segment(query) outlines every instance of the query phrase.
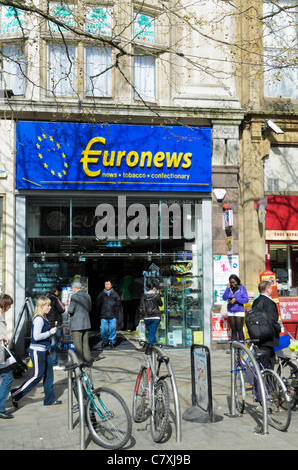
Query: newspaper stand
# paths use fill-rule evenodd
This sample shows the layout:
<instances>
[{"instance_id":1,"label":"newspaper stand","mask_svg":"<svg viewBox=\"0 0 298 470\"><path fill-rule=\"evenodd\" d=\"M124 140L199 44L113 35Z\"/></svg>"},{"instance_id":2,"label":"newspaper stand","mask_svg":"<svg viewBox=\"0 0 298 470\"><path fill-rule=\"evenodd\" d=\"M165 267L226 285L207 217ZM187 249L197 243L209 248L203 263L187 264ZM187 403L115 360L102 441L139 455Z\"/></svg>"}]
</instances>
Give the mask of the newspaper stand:
<instances>
[{"instance_id":1,"label":"newspaper stand","mask_svg":"<svg viewBox=\"0 0 298 470\"><path fill-rule=\"evenodd\" d=\"M192 391L192 406L185 411L182 416L184 420L188 421L204 423L211 423L221 421L224 417L213 414L212 395L211 372L210 353L209 348L203 345L193 344L191 347L191 369Z\"/></svg>"}]
</instances>

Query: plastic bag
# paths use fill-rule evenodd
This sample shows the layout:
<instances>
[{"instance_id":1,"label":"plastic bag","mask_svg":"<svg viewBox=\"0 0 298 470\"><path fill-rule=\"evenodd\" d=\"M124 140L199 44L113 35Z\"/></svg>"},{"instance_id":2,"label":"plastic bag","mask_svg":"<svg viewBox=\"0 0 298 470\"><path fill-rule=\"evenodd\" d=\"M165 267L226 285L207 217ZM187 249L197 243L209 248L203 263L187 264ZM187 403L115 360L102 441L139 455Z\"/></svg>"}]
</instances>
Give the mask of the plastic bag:
<instances>
[{"instance_id":1,"label":"plastic bag","mask_svg":"<svg viewBox=\"0 0 298 470\"><path fill-rule=\"evenodd\" d=\"M143 320L142 322L140 321L136 329L136 339L146 340L146 328L145 323Z\"/></svg>"}]
</instances>

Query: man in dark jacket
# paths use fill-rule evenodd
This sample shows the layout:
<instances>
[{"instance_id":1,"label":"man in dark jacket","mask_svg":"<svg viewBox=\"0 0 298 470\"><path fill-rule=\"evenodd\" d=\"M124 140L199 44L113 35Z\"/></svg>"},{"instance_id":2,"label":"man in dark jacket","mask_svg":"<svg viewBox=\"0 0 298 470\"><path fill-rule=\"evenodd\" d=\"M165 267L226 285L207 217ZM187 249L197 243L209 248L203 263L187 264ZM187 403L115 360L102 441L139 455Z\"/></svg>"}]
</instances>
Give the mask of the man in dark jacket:
<instances>
[{"instance_id":1,"label":"man in dark jacket","mask_svg":"<svg viewBox=\"0 0 298 470\"><path fill-rule=\"evenodd\" d=\"M273 326L274 334L267 339L261 341L256 345L266 353L261 357L261 361L264 367L274 369L275 359L275 354L274 347L278 346L279 342L279 334L281 330L280 324L278 322L279 316L277 307L275 302L271 299L272 291L272 286L271 282L267 281L260 281L258 288L260 294L258 298L254 300L252 308L259 304L259 307L266 313L268 320Z\"/></svg>"},{"instance_id":2,"label":"man in dark jacket","mask_svg":"<svg viewBox=\"0 0 298 470\"><path fill-rule=\"evenodd\" d=\"M51 301L51 311L47 314L47 318L51 328L57 327L56 333L51 336L51 343L50 350L52 358L53 366L54 370L64 369L58 365L58 360L57 353L60 345L62 333L62 315L65 310L65 308L59 297L61 290L60 286L54 285L47 296Z\"/></svg>"},{"instance_id":3,"label":"man in dark jacket","mask_svg":"<svg viewBox=\"0 0 298 470\"><path fill-rule=\"evenodd\" d=\"M100 328L102 340L102 347L106 347L108 343L113 350L115 348L116 332L116 326L117 322L116 317L117 311L121 303L118 293L114 291L111 280L107 280L105 283L105 287L103 291L98 295L96 302L98 310L101 312L101 324Z\"/></svg>"}]
</instances>

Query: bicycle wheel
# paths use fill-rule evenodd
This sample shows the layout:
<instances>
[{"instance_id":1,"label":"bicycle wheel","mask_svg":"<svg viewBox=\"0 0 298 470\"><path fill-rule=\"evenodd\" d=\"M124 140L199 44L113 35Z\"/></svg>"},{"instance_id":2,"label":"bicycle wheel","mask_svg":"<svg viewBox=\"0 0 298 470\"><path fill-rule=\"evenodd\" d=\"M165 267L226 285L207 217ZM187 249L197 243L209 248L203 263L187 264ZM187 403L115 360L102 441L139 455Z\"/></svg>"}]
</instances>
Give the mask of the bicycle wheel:
<instances>
[{"instance_id":1,"label":"bicycle wheel","mask_svg":"<svg viewBox=\"0 0 298 470\"><path fill-rule=\"evenodd\" d=\"M164 436L168 425L169 413L169 393L168 386L166 380L161 379L155 384L153 392L154 394L152 405L151 416L151 433L152 437L155 442L160 442Z\"/></svg>"},{"instance_id":2,"label":"bicycle wheel","mask_svg":"<svg viewBox=\"0 0 298 470\"><path fill-rule=\"evenodd\" d=\"M236 407L239 413L243 413L245 407L246 393L245 387L244 374L241 366L237 364L234 376L235 384L235 401Z\"/></svg>"},{"instance_id":3,"label":"bicycle wheel","mask_svg":"<svg viewBox=\"0 0 298 470\"><path fill-rule=\"evenodd\" d=\"M281 360L277 368L277 373L285 385L285 386L290 397L291 407L293 410L298 401L298 371L296 366L289 360Z\"/></svg>"},{"instance_id":4,"label":"bicycle wheel","mask_svg":"<svg viewBox=\"0 0 298 470\"><path fill-rule=\"evenodd\" d=\"M116 392L110 389L102 387L92 391L92 400L88 397L86 405L86 419L88 428L94 441L101 446L108 449L119 449L125 445L131 436L132 426L131 417L127 405L121 396Z\"/></svg>"},{"instance_id":5,"label":"bicycle wheel","mask_svg":"<svg viewBox=\"0 0 298 470\"><path fill-rule=\"evenodd\" d=\"M141 366L136 382L134 392L133 398L132 413L133 420L138 423L145 421L147 419L148 411L148 374L147 370L145 366Z\"/></svg>"},{"instance_id":6,"label":"bicycle wheel","mask_svg":"<svg viewBox=\"0 0 298 470\"><path fill-rule=\"evenodd\" d=\"M286 388L284 384L278 375L272 370L267 369L262 371L263 380L264 380L265 391L267 402L268 423L278 430L282 431L286 431L290 425L291 417L291 408L289 395L287 393Z\"/></svg>"}]
</instances>

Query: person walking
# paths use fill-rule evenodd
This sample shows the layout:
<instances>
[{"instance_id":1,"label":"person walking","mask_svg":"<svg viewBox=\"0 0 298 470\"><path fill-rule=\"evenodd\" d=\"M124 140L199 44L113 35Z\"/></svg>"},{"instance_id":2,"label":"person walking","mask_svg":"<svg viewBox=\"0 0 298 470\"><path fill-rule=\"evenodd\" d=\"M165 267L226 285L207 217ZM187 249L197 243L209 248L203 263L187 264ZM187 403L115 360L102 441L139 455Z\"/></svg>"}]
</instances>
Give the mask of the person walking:
<instances>
[{"instance_id":1,"label":"person walking","mask_svg":"<svg viewBox=\"0 0 298 470\"><path fill-rule=\"evenodd\" d=\"M256 307L258 305L266 314L269 323L271 323L273 332L271 336L263 340L259 340L256 346L264 351L264 355L262 355L260 359L265 369L266 368L274 369L275 361L275 352L274 347L279 346L279 334L281 331L281 327L278 321L279 317L277 306L275 302L271 299L272 291L272 285L270 281L261 281L258 286L260 296L253 301L252 308Z\"/></svg>"},{"instance_id":2,"label":"person walking","mask_svg":"<svg viewBox=\"0 0 298 470\"><path fill-rule=\"evenodd\" d=\"M37 301L33 318L32 327L32 334L29 352L30 358L33 364L33 373L32 377L28 379L19 387L11 390L11 396L13 405L18 409L18 401L32 390L42 379L45 394L44 405L58 405L63 402L56 400L54 390L53 383L54 377L52 360L50 353L51 336L55 334L57 329L56 326L52 328L47 320L47 315L51 308L51 302L49 298L45 296L41 296Z\"/></svg>"},{"instance_id":3,"label":"person walking","mask_svg":"<svg viewBox=\"0 0 298 470\"><path fill-rule=\"evenodd\" d=\"M104 286L105 286L98 296L96 301L97 307L101 317L101 323L100 327L102 342L102 347L105 347L109 344L112 350L116 345L116 329L117 321L116 317L117 311L121 304L120 296L113 288L111 280L106 280Z\"/></svg>"},{"instance_id":4,"label":"person walking","mask_svg":"<svg viewBox=\"0 0 298 470\"><path fill-rule=\"evenodd\" d=\"M163 305L160 294L157 290L155 285L151 284L147 284L147 291L142 296L140 302L139 311L140 321L144 320L149 336L148 341L151 343L156 343L156 334L160 321L161 316L159 308Z\"/></svg>"},{"instance_id":5,"label":"person walking","mask_svg":"<svg viewBox=\"0 0 298 470\"><path fill-rule=\"evenodd\" d=\"M91 310L92 303L90 295L84 292L81 282L77 281L72 283L72 289L73 293L71 297L68 309L68 314L70 315L69 328L72 334L75 350L79 363L91 363L91 355L89 345L89 339L88 332L91 327L91 323L89 314Z\"/></svg>"},{"instance_id":6,"label":"person walking","mask_svg":"<svg viewBox=\"0 0 298 470\"><path fill-rule=\"evenodd\" d=\"M55 284L47 295L47 296L51 301L51 309L47 316L47 318L51 328L53 328L57 321L57 327L56 334L51 336L51 343L50 350L52 358L53 366L54 370L62 370L63 368L59 366L58 361L58 350L60 345L62 334L62 315L66 309L59 298L61 291L61 287Z\"/></svg>"},{"instance_id":7,"label":"person walking","mask_svg":"<svg viewBox=\"0 0 298 470\"><path fill-rule=\"evenodd\" d=\"M13 375L12 371L10 367L5 359L5 354L4 350L3 345L7 347L10 341L7 336L7 325L5 319L5 313L10 309L13 302L12 298L6 294L2 294L0 297L0 349L2 346L2 358L0 365L0 380L1 378L0 387L0 419L10 419L14 417L6 411L6 403L13 380Z\"/></svg>"},{"instance_id":8,"label":"person walking","mask_svg":"<svg viewBox=\"0 0 298 470\"><path fill-rule=\"evenodd\" d=\"M231 341L244 341L244 304L249 302L248 294L245 286L241 284L239 277L233 274L229 278L229 282L225 291L223 295L223 300L228 300L227 310L228 312L228 319L231 329Z\"/></svg>"}]
</instances>

